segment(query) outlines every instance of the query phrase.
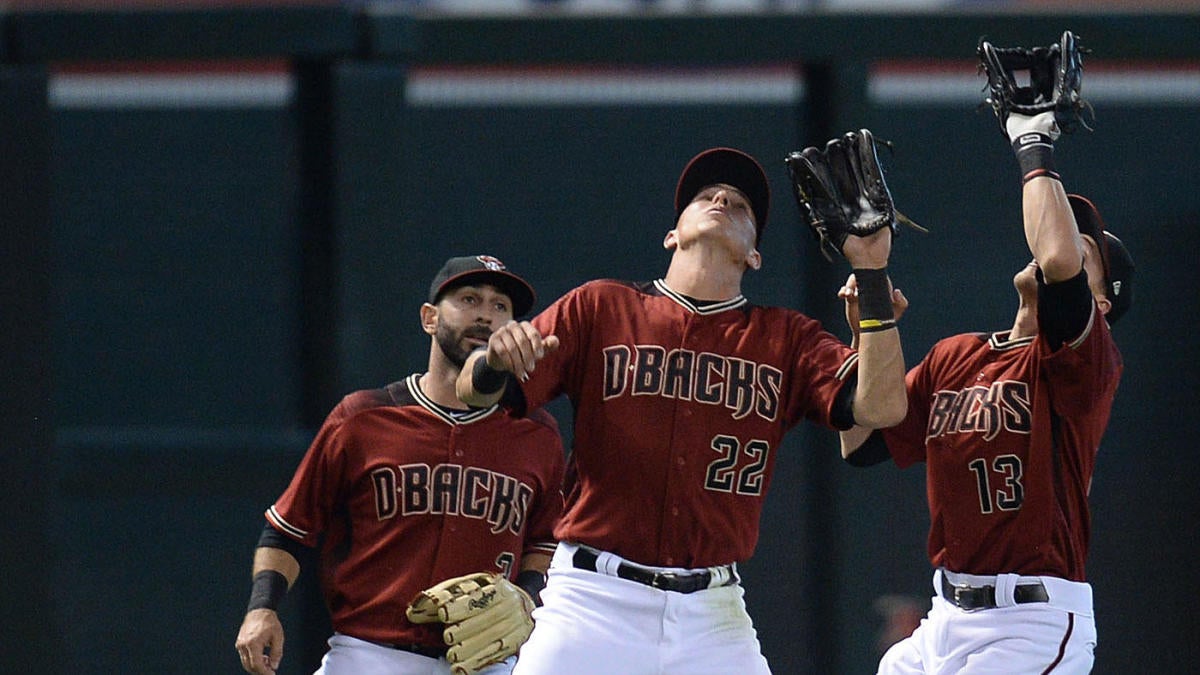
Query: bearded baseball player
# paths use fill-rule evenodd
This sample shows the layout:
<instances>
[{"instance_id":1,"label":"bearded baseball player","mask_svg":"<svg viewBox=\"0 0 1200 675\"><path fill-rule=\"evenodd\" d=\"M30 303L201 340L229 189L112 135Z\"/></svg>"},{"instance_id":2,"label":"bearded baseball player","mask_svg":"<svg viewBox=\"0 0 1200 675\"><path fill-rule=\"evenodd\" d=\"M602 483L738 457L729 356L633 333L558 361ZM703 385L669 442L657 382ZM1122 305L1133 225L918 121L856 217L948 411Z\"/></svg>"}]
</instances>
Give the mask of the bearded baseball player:
<instances>
[{"instance_id":1,"label":"bearded baseball player","mask_svg":"<svg viewBox=\"0 0 1200 675\"><path fill-rule=\"evenodd\" d=\"M1133 262L1123 243L1105 229L1098 210L1088 199L1066 193L1053 161L1054 140L1077 121L1080 59L1076 38L1068 31L1057 45L1036 50L998 49L986 42L979 46L992 88L990 99L1021 168L1024 235L1034 258L1013 277L1019 303L1011 328L1000 332L963 334L942 340L907 374L908 415L901 425L875 433L855 428L842 434L843 454L854 465L869 465L891 457L900 468L924 461L931 523L927 549L934 569L932 609L912 635L889 648L878 665L881 674L1015 673L1088 673L1092 668L1097 637L1091 590L1085 572L1090 526L1088 494L1100 442L1108 421L1123 365L1109 328L1132 304ZM1012 84L1012 70L1032 69L1045 90L1021 90ZM846 292L849 316L855 311L853 294Z\"/></svg>"},{"instance_id":2,"label":"bearded baseball player","mask_svg":"<svg viewBox=\"0 0 1200 675\"><path fill-rule=\"evenodd\" d=\"M459 378L459 397L475 406L492 406L515 387L524 409L534 409L564 393L574 406L574 438L564 517L555 532L559 540L532 636L523 647L514 673L525 675L768 674L769 670L745 607L736 564L752 555L778 449L786 431L804 419L829 427L881 427L898 422L904 415L903 361L886 270L893 232L888 226L866 236L846 236L840 250L870 286L861 293L880 311L856 352L820 327L818 322L792 309L754 305L740 292L744 273L761 268L763 256L757 248L768 215L769 187L764 171L753 157L731 148L712 148L694 157L681 173L675 196L676 221L661 242L672 258L664 277L644 283L597 279L572 290L529 322L512 322L494 332L485 348L472 355ZM847 159L865 137L853 133L852 141L837 141L838 156ZM860 204L857 192L845 202Z\"/></svg>"},{"instance_id":3,"label":"bearded baseball player","mask_svg":"<svg viewBox=\"0 0 1200 675\"><path fill-rule=\"evenodd\" d=\"M422 329L431 337L428 370L378 389L357 391L345 397L327 417L286 490L266 512L266 523L254 557L251 600L235 645L246 672L275 673L283 656L284 632L276 611L281 598L298 577L303 549L319 547L321 584L335 633L318 672L328 675L510 673L516 651L532 629L531 613L554 547L553 528L561 515L564 454L556 422L544 411L516 418L497 405L470 410L455 397L455 381L469 351L485 344L494 330L531 309L535 297L531 286L490 255L451 258L436 275L420 312Z\"/></svg>"}]
</instances>

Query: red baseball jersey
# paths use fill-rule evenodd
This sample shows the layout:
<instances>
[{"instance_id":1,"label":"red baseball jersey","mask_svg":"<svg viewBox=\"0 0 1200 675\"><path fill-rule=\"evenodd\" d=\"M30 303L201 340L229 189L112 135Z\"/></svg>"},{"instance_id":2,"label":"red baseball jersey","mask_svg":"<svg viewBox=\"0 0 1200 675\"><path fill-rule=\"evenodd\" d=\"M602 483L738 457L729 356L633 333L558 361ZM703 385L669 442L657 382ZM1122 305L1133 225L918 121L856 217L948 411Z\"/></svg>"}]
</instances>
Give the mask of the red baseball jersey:
<instances>
[{"instance_id":1,"label":"red baseball jersey","mask_svg":"<svg viewBox=\"0 0 1200 675\"><path fill-rule=\"evenodd\" d=\"M498 406L457 415L429 400L419 388L419 373L381 389L358 391L345 397L328 416L285 492L265 514L270 525L308 546L321 546L322 587L335 631L362 639L388 643L418 643L443 646L440 625L412 625L405 617L406 606L420 591L446 579L477 571L494 571L515 579L523 553L534 551L554 553L553 529L561 515L564 455L557 424L549 414L539 410L526 418L514 417Z\"/></svg>"},{"instance_id":2,"label":"red baseball jersey","mask_svg":"<svg viewBox=\"0 0 1200 675\"><path fill-rule=\"evenodd\" d=\"M1054 576L1083 582L1091 518L1087 498L1100 441L1107 424L1123 364L1105 320L1097 309L1083 337L1054 351L1041 336L1009 340L1006 333L961 335L942 340L907 375L909 407L905 422L882 432L895 462L902 467L925 461L931 522L928 550L932 563L957 572L984 575L1007 573Z\"/></svg>"},{"instance_id":3,"label":"red baseball jersey","mask_svg":"<svg viewBox=\"0 0 1200 675\"><path fill-rule=\"evenodd\" d=\"M749 559L757 542L760 515L781 439L802 418L830 427L834 399L857 364L857 353L821 328L818 322L791 309L752 306L743 296L703 307L668 288L661 280L642 285L603 279L587 283L560 298L531 321L543 335L557 335L562 346L542 360L522 387L529 407L537 407L565 392L574 406L574 440L565 514L556 532L557 538L588 544L646 565L702 567Z\"/></svg>"}]
</instances>

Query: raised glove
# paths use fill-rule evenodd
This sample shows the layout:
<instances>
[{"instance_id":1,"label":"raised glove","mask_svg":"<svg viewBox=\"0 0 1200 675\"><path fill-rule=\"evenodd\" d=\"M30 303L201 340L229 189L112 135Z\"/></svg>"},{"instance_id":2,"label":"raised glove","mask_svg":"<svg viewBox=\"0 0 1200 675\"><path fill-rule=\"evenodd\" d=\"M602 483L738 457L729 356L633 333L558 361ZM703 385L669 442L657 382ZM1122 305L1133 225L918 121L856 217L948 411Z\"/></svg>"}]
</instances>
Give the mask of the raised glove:
<instances>
[{"instance_id":1,"label":"raised glove","mask_svg":"<svg viewBox=\"0 0 1200 675\"><path fill-rule=\"evenodd\" d=\"M1029 129L1029 123L1023 122L1015 127L1009 123L1011 114L1032 118L1051 112L1054 121L1034 124L1048 128L1036 130L1055 138L1061 133L1072 133L1080 126L1091 128L1083 118L1084 110L1091 110L1090 105L1081 98L1082 74L1082 54L1086 52L1072 31L1064 31L1058 43L1045 47L1026 48L1022 47L1000 48L981 38L977 51L980 61L980 70L988 76L987 95L984 104L992 108L1006 137L1016 142L1016 134ZM1018 84L1017 73L1027 72L1029 85Z\"/></svg>"},{"instance_id":2,"label":"raised glove","mask_svg":"<svg viewBox=\"0 0 1200 675\"><path fill-rule=\"evenodd\" d=\"M408 606L406 616L414 623L444 622L443 639L449 647L447 658L455 675L469 675L488 665L500 662L515 654L531 633L534 624L530 616L535 604L525 592L498 574L480 572L449 579L419 593Z\"/></svg>"},{"instance_id":3,"label":"raised glove","mask_svg":"<svg viewBox=\"0 0 1200 675\"><path fill-rule=\"evenodd\" d=\"M830 140L822 150L812 147L790 153L785 159L802 219L819 240L821 249L826 258L832 260L832 253L841 254L847 236L866 236L887 227L896 232L898 219L911 223L896 212L891 195L886 184L876 151L876 143L870 130L862 129Z\"/></svg>"}]
</instances>

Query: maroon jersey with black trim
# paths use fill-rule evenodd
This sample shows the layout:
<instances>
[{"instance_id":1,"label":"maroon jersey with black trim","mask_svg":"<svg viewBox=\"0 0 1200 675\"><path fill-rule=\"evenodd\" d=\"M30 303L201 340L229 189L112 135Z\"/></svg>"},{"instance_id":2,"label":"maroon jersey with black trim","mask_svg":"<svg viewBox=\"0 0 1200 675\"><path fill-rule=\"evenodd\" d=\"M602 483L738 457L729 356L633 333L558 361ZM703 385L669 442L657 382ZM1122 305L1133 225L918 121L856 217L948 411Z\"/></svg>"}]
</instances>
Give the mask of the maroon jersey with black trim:
<instances>
[{"instance_id":1,"label":"maroon jersey with black trim","mask_svg":"<svg viewBox=\"0 0 1200 675\"><path fill-rule=\"evenodd\" d=\"M882 432L895 462L902 467L925 461L931 525L927 549L933 565L964 573L986 575L1006 573L1053 576L1084 582L1090 523L1088 493L1101 438L1107 425L1123 362L1103 317L1097 309L1081 338L1054 351L1041 336L1009 340L1006 333L960 335L940 341L907 375L908 415L902 424Z\"/></svg>"},{"instance_id":2,"label":"maroon jersey with black trim","mask_svg":"<svg viewBox=\"0 0 1200 675\"><path fill-rule=\"evenodd\" d=\"M557 424L550 415L540 410L525 418L512 416L498 406L456 415L429 400L419 389L419 374L381 389L359 391L346 396L327 417L285 492L265 513L270 525L308 546L320 546L322 584L334 631L375 642L444 645L439 625L412 625L405 616L405 607L420 591L446 579L477 571L499 572L514 580L523 554L532 551L554 553L553 529L561 515L564 455Z\"/></svg>"},{"instance_id":3,"label":"maroon jersey with black trim","mask_svg":"<svg viewBox=\"0 0 1200 675\"><path fill-rule=\"evenodd\" d=\"M574 406L574 442L566 511L556 533L558 538L591 545L643 564L688 567L710 566L748 559L757 543L760 514L783 433L804 418L830 427L834 399L857 364L857 353L820 327L818 322L791 309L753 306L742 296L702 307L669 289L661 280L646 285L600 279L567 293L531 321L543 335L557 335L562 345L539 362L523 388L527 403L535 408L565 392Z\"/></svg>"}]
</instances>

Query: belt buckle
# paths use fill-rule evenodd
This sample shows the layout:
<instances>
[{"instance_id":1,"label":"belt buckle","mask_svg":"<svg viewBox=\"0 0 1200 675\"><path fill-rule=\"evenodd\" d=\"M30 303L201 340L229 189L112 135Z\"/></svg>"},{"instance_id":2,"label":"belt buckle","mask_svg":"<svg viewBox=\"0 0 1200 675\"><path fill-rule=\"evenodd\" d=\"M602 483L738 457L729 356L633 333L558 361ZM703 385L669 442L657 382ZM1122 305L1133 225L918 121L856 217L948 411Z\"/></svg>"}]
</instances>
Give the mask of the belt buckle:
<instances>
[{"instance_id":1,"label":"belt buckle","mask_svg":"<svg viewBox=\"0 0 1200 675\"><path fill-rule=\"evenodd\" d=\"M953 598L954 604L960 608L963 608L963 594L973 590L973 589L970 585L963 583L965 584L952 584L953 592ZM973 606L971 609L975 609Z\"/></svg>"},{"instance_id":2,"label":"belt buckle","mask_svg":"<svg viewBox=\"0 0 1200 675\"><path fill-rule=\"evenodd\" d=\"M650 585L654 588L661 590L669 590L674 587L679 575L673 572L669 572L655 571L652 576Z\"/></svg>"}]
</instances>

